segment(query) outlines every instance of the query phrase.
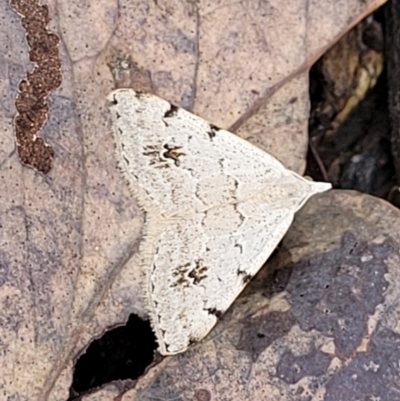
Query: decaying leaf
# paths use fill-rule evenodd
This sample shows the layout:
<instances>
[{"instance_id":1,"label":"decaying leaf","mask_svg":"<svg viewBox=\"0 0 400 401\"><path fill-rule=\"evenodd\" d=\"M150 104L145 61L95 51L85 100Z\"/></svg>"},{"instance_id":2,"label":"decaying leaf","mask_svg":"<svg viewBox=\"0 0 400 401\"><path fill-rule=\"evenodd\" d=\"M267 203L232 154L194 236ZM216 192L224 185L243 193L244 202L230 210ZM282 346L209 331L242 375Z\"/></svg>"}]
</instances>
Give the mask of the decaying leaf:
<instances>
[{"instance_id":1,"label":"decaying leaf","mask_svg":"<svg viewBox=\"0 0 400 401\"><path fill-rule=\"evenodd\" d=\"M127 401L166 398L197 400L200 393L208 399L303 400L320 400L361 399L367 395L379 399L397 399L396 379L400 374L398 365L400 334L399 318L400 306L400 234L392 229L393 223L400 222L400 211L383 200L351 191L331 191L312 198L296 217L275 258L269 262L204 343L176 358L167 358L138 381L134 389L125 393L120 400ZM88 397L83 400L107 400L107 394L116 393L117 388L109 384L96 398Z\"/></svg>"},{"instance_id":2,"label":"decaying leaf","mask_svg":"<svg viewBox=\"0 0 400 401\"><path fill-rule=\"evenodd\" d=\"M8 1L0 0L1 86L3 95L0 111L2 125L0 211L1 220L0 277L0 346L2 358L0 370L0 399L68 400L75 361L91 342L110 328L125 324L132 312L144 317L142 272L139 268L137 252L144 216L139 210L116 168L106 95L124 78L125 85L134 87L138 80L131 67L144 73L141 85L150 85L157 95L191 110L202 117L224 128L232 128L278 157L285 165L301 173L305 164L307 113L307 71L314 61L345 32L385 1L329 0L308 4L295 0L285 3L274 1L257 3L247 2L189 2L79 1L32 1L31 3L48 5L49 17L46 30L58 36L62 78L61 86L50 94L47 100L49 107L39 136L55 150L51 169L46 176L36 170L22 165L16 151L14 123L19 84L36 67L29 59L29 35ZM256 364L265 353L241 351L250 355L230 372L235 356L232 352L221 365L218 348L213 341L204 344L202 368L191 380L209 377L209 365L217 375L232 374L237 384L227 383L234 390L238 385L246 392L258 384ZM149 371L135 391L144 391L151 378L162 373L158 380L162 387L176 365L190 373L196 364L196 350L186 356L166 361ZM216 394L214 388L204 386L189 394L194 399L206 399ZM222 323L213 336L240 344L241 331L231 340ZM127 389L118 389L90 395L91 399L111 399ZM317 218L326 217L318 209L302 230L322 224ZM239 304L232 312L236 321L250 315ZM35 24L35 14L25 14L26 23ZM321 352L317 341L314 352L317 359ZM319 244L317 234L308 243ZM320 248L315 247L312 254L317 255ZM234 329L244 331L243 324ZM270 302L260 294L258 299ZM311 341L312 331L305 336ZM255 307L248 303L249 312ZM283 127L290 126L290 134Z\"/></svg>"}]
</instances>

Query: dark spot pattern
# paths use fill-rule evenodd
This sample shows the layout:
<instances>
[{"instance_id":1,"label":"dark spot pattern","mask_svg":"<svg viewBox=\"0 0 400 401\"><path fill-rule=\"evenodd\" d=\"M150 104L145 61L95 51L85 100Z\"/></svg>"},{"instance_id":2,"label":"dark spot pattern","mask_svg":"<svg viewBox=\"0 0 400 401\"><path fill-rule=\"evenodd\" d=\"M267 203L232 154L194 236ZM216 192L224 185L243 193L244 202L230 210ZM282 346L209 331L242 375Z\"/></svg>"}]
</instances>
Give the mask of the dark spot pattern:
<instances>
[{"instance_id":1,"label":"dark spot pattern","mask_svg":"<svg viewBox=\"0 0 400 401\"><path fill-rule=\"evenodd\" d=\"M243 284L246 284L250 282L252 278L252 275L249 274L244 271L238 270L237 273L242 278Z\"/></svg>"},{"instance_id":2,"label":"dark spot pattern","mask_svg":"<svg viewBox=\"0 0 400 401\"><path fill-rule=\"evenodd\" d=\"M196 260L194 269L191 270L188 275L192 280L193 278L193 284L197 285L198 284L207 277L208 268L207 267L203 265L203 261L201 260Z\"/></svg>"},{"instance_id":3,"label":"dark spot pattern","mask_svg":"<svg viewBox=\"0 0 400 401\"><path fill-rule=\"evenodd\" d=\"M220 318L222 315L224 313L219 310L215 308L210 308L206 310L208 311L208 313L213 315L217 317L218 318Z\"/></svg>"},{"instance_id":4,"label":"dark spot pattern","mask_svg":"<svg viewBox=\"0 0 400 401\"><path fill-rule=\"evenodd\" d=\"M143 152L143 155L149 157L149 164L157 168L170 168L171 166L168 160L172 160L175 166L178 167L182 164L180 158L186 154L180 151L181 147L167 144L165 144L162 149L159 148L153 145L146 146Z\"/></svg>"},{"instance_id":5,"label":"dark spot pattern","mask_svg":"<svg viewBox=\"0 0 400 401\"><path fill-rule=\"evenodd\" d=\"M212 124L210 124L210 128L207 132L207 133L211 140L216 136L216 134L220 129L220 128Z\"/></svg>"},{"instance_id":6,"label":"dark spot pattern","mask_svg":"<svg viewBox=\"0 0 400 401\"><path fill-rule=\"evenodd\" d=\"M172 159L174 162L175 166L179 167L181 162L180 161L180 157L185 155L185 153L181 152L180 153L181 148L182 147L165 144L163 148L167 150L163 153L163 157L166 159Z\"/></svg>"},{"instance_id":7,"label":"dark spot pattern","mask_svg":"<svg viewBox=\"0 0 400 401\"><path fill-rule=\"evenodd\" d=\"M191 263L187 263L174 269L173 276L177 277L176 282L171 287L182 286L188 287L191 285L197 285L201 283L201 281L207 278L208 267L203 264L203 260L199 259L193 262L194 266L195 267L191 268L192 264Z\"/></svg>"},{"instance_id":8,"label":"dark spot pattern","mask_svg":"<svg viewBox=\"0 0 400 401\"><path fill-rule=\"evenodd\" d=\"M169 110L165 112L164 117L165 118L170 118L176 116L178 112L179 108L176 106L171 104Z\"/></svg>"}]
</instances>

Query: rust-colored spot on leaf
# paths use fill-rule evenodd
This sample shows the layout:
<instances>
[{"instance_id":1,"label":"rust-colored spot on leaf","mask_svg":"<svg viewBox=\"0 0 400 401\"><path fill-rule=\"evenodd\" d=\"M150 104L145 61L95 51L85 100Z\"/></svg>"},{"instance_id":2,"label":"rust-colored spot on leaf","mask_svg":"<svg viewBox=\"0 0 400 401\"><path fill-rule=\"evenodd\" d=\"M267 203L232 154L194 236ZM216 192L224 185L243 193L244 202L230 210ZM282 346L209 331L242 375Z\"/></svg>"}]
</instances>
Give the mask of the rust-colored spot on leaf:
<instances>
[{"instance_id":1,"label":"rust-colored spot on leaf","mask_svg":"<svg viewBox=\"0 0 400 401\"><path fill-rule=\"evenodd\" d=\"M29 57L32 62L36 63L34 70L27 74L26 79L22 80L19 86L19 92L16 98L15 105L18 113L15 118L16 143L20 158L23 163L29 165L45 174L50 170L54 153L53 148L37 135L47 118L48 111L47 98L50 92L59 87L62 81L61 68L58 46L59 38L54 34L47 31L47 25L49 21L48 6L40 5L38 1L10 0L10 4L16 12L22 16L21 23L26 32L27 41L30 47Z\"/></svg>"},{"instance_id":2,"label":"rust-colored spot on leaf","mask_svg":"<svg viewBox=\"0 0 400 401\"><path fill-rule=\"evenodd\" d=\"M195 399L198 401L210 401L211 399L211 392L206 389L200 389L195 392Z\"/></svg>"}]
</instances>

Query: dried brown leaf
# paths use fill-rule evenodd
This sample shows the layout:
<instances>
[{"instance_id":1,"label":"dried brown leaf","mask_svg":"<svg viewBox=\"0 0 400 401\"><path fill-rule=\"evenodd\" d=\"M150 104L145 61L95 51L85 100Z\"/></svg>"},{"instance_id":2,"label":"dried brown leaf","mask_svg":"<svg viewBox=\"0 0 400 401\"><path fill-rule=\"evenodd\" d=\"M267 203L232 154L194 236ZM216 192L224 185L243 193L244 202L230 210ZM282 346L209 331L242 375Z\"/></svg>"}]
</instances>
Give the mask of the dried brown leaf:
<instances>
[{"instance_id":1,"label":"dried brown leaf","mask_svg":"<svg viewBox=\"0 0 400 401\"><path fill-rule=\"evenodd\" d=\"M20 82L35 68L29 59L29 46L20 16L12 10L7 0L0 0L1 86L3 96L0 111L2 126L0 156L0 216L1 221L0 276L0 345L2 360L0 371L0 394L4 399L67 400L75 360L91 341L109 328L126 322L130 313L144 314L142 285L143 275L136 250L141 237L143 217L116 168L106 94L123 79L131 86L138 85L137 70L142 72L141 86L148 84L158 95L189 109L221 127L233 127L280 158L287 165L299 172L303 171L307 137L307 70L323 51L354 24L385 1L348 0L313 3L292 0L288 2L195 2L85 1L46 1L49 11L48 30L59 37L59 56L61 61L62 85L48 97L49 110L39 136L54 149L52 168L46 176L21 164L15 148L13 123L16 113L15 102ZM245 389L251 364L247 361L232 372ZM201 366L212 366L218 355L213 341L203 345L209 349ZM198 388L193 397L201 399L215 393L215 388ZM147 380L161 371L166 363L177 364L180 358L166 361L149 374ZM233 353L219 374L229 373L229 364L234 362ZM185 369L192 369L193 359L185 363ZM293 127L283 135L282 128L288 124ZM137 389L146 387L144 380Z\"/></svg>"}]
</instances>

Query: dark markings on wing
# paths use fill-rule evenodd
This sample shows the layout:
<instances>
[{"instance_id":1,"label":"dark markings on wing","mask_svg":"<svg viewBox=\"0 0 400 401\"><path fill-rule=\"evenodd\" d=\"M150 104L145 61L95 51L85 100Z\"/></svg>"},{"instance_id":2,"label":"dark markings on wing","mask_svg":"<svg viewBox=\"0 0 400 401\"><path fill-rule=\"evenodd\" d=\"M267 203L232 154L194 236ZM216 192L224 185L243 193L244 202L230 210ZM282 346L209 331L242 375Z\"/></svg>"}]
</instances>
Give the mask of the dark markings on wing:
<instances>
[{"instance_id":1,"label":"dark markings on wing","mask_svg":"<svg viewBox=\"0 0 400 401\"><path fill-rule=\"evenodd\" d=\"M180 157L186 154L180 151L181 147L165 144L162 149L152 145L146 146L143 152L143 155L149 157L149 164L157 168L169 168L170 166L168 159L172 160L174 162L175 166L180 167Z\"/></svg>"},{"instance_id":2,"label":"dark markings on wing","mask_svg":"<svg viewBox=\"0 0 400 401\"><path fill-rule=\"evenodd\" d=\"M190 337L189 341L188 342L188 347L189 347L198 343L199 341L199 339L194 337Z\"/></svg>"},{"instance_id":3,"label":"dark markings on wing","mask_svg":"<svg viewBox=\"0 0 400 401\"><path fill-rule=\"evenodd\" d=\"M170 107L170 109L165 112L164 117L165 118L170 118L176 116L177 113L179 109L177 106L171 104Z\"/></svg>"},{"instance_id":4,"label":"dark markings on wing","mask_svg":"<svg viewBox=\"0 0 400 401\"><path fill-rule=\"evenodd\" d=\"M213 315L217 317L218 318L220 318L222 316L223 312L215 308L208 308L210 309L206 309L208 313Z\"/></svg>"},{"instance_id":5,"label":"dark markings on wing","mask_svg":"<svg viewBox=\"0 0 400 401\"><path fill-rule=\"evenodd\" d=\"M173 275L175 276L185 274L188 270L189 266L190 268L190 263L186 263L186 264L179 266L178 267L174 269Z\"/></svg>"},{"instance_id":6,"label":"dark markings on wing","mask_svg":"<svg viewBox=\"0 0 400 401\"><path fill-rule=\"evenodd\" d=\"M234 203L233 206L233 208L238 215L239 215L239 219L241 220L241 224L243 224L245 220L245 216L240 212L238 208L238 204L236 203Z\"/></svg>"},{"instance_id":7,"label":"dark markings on wing","mask_svg":"<svg viewBox=\"0 0 400 401\"><path fill-rule=\"evenodd\" d=\"M173 270L173 276L177 278L175 282L170 286L173 287L181 286L188 287L191 285L197 285L203 280L207 277L208 267L203 265L203 261L200 259L194 261L195 266L191 270L190 268L192 264L191 263L187 263L178 267Z\"/></svg>"},{"instance_id":8,"label":"dark markings on wing","mask_svg":"<svg viewBox=\"0 0 400 401\"><path fill-rule=\"evenodd\" d=\"M143 155L148 157L150 159L149 161L149 165L152 165L156 167L154 168L164 168L169 167L169 166L166 160L161 157L160 151L157 147L153 146L147 146L144 150Z\"/></svg>"},{"instance_id":9,"label":"dark markings on wing","mask_svg":"<svg viewBox=\"0 0 400 401\"><path fill-rule=\"evenodd\" d=\"M238 269L237 272L238 276L241 276L243 284L246 284L250 282L253 276L244 271Z\"/></svg>"},{"instance_id":10,"label":"dark markings on wing","mask_svg":"<svg viewBox=\"0 0 400 401\"><path fill-rule=\"evenodd\" d=\"M146 94L145 92L135 90L135 94L136 98L140 100L144 94L145 96Z\"/></svg>"},{"instance_id":11,"label":"dark markings on wing","mask_svg":"<svg viewBox=\"0 0 400 401\"><path fill-rule=\"evenodd\" d=\"M216 136L216 134L220 129L220 128L212 124L208 125L210 126L210 130L207 131L207 133L209 136L211 140Z\"/></svg>"},{"instance_id":12,"label":"dark markings on wing","mask_svg":"<svg viewBox=\"0 0 400 401\"><path fill-rule=\"evenodd\" d=\"M180 162L179 158L185 155L185 153L179 151L183 148L176 146L165 144L163 148L167 150L161 155L166 159L172 159L174 162L175 166L179 167L180 166Z\"/></svg>"},{"instance_id":13,"label":"dark markings on wing","mask_svg":"<svg viewBox=\"0 0 400 401\"><path fill-rule=\"evenodd\" d=\"M197 285L198 284L204 279L208 276L206 274L208 270L207 266L203 266L203 262L201 259L195 261L195 268L190 271L188 275L188 277L189 277L193 279L193 284Z\"/></svg>"},{"instance_id":14,"label":"dark markings on wing","mask_svg":"<svg viewBox=\"0 0 400 401\"><path fill-rule=\"evenodd\" d=\"M240 253L243 253L243 246L240 244L237 243L233 246L236 248L238 248Z\"/></svg>"}]
</instances>

